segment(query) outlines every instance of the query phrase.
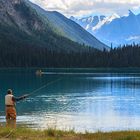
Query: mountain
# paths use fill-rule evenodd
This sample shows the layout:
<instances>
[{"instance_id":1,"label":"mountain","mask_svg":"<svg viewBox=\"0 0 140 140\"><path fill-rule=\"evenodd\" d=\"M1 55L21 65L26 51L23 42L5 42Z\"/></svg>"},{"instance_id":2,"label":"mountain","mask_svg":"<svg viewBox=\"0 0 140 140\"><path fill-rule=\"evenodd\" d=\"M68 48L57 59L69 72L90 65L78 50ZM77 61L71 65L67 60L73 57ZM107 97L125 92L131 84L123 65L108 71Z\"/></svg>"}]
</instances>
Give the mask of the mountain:
<instances>
[{"instance_id":1,"label":"mountain","mask_svg":"<svg viewBox=\"0 0 140 140\"><path fill-rule=\"evenodd\" d=\"M57 33L60 35L60 34L65 37L68 38L73 41L76 42L90 46L100 50L103 50L104 48L108 50L109 48L109 47L98 40L92 35L90 34L80 26L71 20L67 18L63 15L58 12L54 11L47 11L43 9L37 5L30 2L28 2L29 5L36 10L39 15L41 15L44 20L49 21L52 26L56 32Z\"/></svg>"},{"instance_id":2,"label":"mountain","mask_svg":"<svg viewBox=\"0 0 140 140\"><path fill-rule=\"evenodd\" d=\"M49 49L50 50L62 51L60 50L69 51L83 51L87 49L88 47L83 46L75 42L74 42L67 38L55 33L53 28L48 19L44 21L42 17L26 2L28 1L20 0L0 0L0 47L8 46L15 47L13 46L24 47L44 47Z\"/></svg>"},{"instance_id":3,"label":"mountain","mask_svg":"<svg viewBox=\"0 0 140 140\"><path fill-rule=\"evenodd\" d=\"M108 24L105 24L99 29L95 31L97 32L93 33L99 38L103 38L101 40L112 42L115 46L116 43L116 45L123 44L130 44L134 42L138 43L139 42L138 40L140 36L140 15L136 15L131 11L129 11L129 15L114 19L113 21Z\"/></svg>"},{"instance_id":4,"label":"mountain","mask_svg":"<svg viewBox=\"0 0 140 140\"><path fill-rule=\"evenodd\" d=\"M138 43L140 43L139 38L140 40L140 14L136 15L131 11L129 9L129 13L127 16L123 16L121 17L116 14L112 14L114 15L107 17L103 16L105 17L101 20L99 16L90 17L86 17L85 16L84 21L83 20L83 18L79 19L72 17L70 18L79 24L89 32L96 37L106 44L110 45L113 44L113 46L118 46L124 44L132 44L133 42ZM92 19L94 20L89 20L89 18ZM83 22L84 22L84 24L83 26Z\"/></svg>"},{"instance_id":5,"label":"mountain","mask_svg":"<svg viewBox=\"0 0 140 140\"><path fill-rule=\"evenodd\" d=\"M30 46L39 47L44 47L50 49L48 50L64 51L68 51L66 52L73 51L84 51L88 50L88 49L87 45L97 49L102 50L105 48L109 49L108 48L108 47L96 39L86 31L79 26L79 25L68 19L66 20L70 23L73 23L67 30L61 31L64 27L57 23L59 18L60 18L62 23L65 18L64 16L56 12L48 13L50 14L48 18L43 15L40 11L45 11L39 7L31 3L27 0L0 0L0 46L16 46L14 45L21 47L21 46L32 47ZM76 33L77 32L72 33L68 33L74 31L73 30L73 26L77 26L76 27L81 34L80 38ZM87 36L87 40L84 40L84 36ZM72 35L73 35L73 39L71 39L70 34ZM38 7L39 11L35 8L33 7ZM55 25L59 25L56 29ZM57 18L58 14L61 17ZM67 34L64 35L64 31L67 33ZM75 35L77 37L74 37L74 33ZM81 39L83 36L83 40ZM77 40L79 39L80 41Z\"/></svg>"},{"instance_id":6,"label":"mountain","mask_svg":"<svg viewBox=\"0 0 140 140\"><path fill-rule=\"evenodd\" d=\"M80 25L85 29L92 33L92 34L96 32L95 31L102 27L103 25L111 23L114 19L118 18L120 17L116 14L112 14L114 15L107 17L103 15L99 16L91 16L78 19L72 16L72 17L69 18L74 21Z\"/></svg>"},{"instance_id":7,"label":"mountain","mask_svg":"<svg viewBox=\"0 0 140 140\"><path fill-rule=\"evenodd\" d=\"M93 28L97 26L98 24L102 23L102 21L107 17L103 16L91 16L78 19L72 16L72 17L69 18L74 21L83 27L83 28L92 33Z\"/></svg>"},{"instance_id":8,"label":"mountain","mask_svg":"<svg viewBox=\"0 0 140 140\"><path fill-rule=\"evenodd\" d=\"M114 19L121 18L116 14L114 14L110 16L105 18L101 21L94 27L93 26L92 31L96 33L96 31L97 31L101 28L103 28L101 27L107 24L110 24Z\"/></svg>"}]
</instances>

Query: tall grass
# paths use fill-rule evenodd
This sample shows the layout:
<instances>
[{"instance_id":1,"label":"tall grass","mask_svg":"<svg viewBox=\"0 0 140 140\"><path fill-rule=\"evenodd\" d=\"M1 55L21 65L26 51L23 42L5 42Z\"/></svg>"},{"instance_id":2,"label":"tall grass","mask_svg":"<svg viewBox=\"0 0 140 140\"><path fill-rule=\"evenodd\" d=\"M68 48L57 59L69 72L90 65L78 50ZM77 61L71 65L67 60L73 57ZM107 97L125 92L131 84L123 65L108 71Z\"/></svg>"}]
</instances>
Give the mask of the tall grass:
<instances>
[{"instance_id":1,"label":"tall grass","mask_svg":"<svg viewBox=\"0 0 140 140\"><path fill-rule=\"evenodd\" d=\"M44 130L36 130L25 128L10 129L8 128L0 128L0 139L5 140L140 140L140 131L129 131L111 132L105 133L101 132L93 133L89 133L87 132L83 134L84 133L76 133L72 130L68 131L64 131L48 128L50 129Z\"/></svg>"}]
</instances>

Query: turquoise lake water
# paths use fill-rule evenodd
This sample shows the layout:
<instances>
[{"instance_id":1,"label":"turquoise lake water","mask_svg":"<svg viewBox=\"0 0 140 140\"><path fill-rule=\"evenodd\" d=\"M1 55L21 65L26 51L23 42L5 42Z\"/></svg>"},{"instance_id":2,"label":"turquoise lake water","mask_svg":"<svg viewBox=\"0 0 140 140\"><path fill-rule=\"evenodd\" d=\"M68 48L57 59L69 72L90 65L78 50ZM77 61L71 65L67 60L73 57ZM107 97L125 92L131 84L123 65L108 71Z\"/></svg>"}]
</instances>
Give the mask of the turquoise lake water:
<instances>
[{"instance_id":1,"label":"turquoise lake water","mask_svg":"<svg viewBox=\"0 0 140 140\"><path fill-rule=\"evenodd\" d=\"M18 103L16 107L18 116L17 121L18 124L25 124L32 128L45 129L49 127L66 130L73 129L76 131L84 132L86 130L91 132L102 131L129 130L129 129L136 130L140 130L140 69L42 69L46 73L41 76L37 76L35 73L36 69L1 69L0 72L0 121L3 125L5 122L5 112L4 99L7 89L12 88L15 96L20 96L24 94L27 94L44 85L48 83L57 79L61 78L61 80L56 82L41 90L36 93L25 100Z\"/></svg>"}]
</instances>

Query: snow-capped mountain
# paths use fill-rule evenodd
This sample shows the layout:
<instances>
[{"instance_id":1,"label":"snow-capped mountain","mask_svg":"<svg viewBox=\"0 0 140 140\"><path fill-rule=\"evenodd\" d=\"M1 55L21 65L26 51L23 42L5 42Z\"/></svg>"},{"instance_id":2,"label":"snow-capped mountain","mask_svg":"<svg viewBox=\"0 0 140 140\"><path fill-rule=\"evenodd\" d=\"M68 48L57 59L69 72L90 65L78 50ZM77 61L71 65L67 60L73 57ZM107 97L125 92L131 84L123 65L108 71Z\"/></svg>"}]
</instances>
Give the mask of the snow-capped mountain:
<instances>
[{"instance_id":1,"label":"snow-capped mountain","mask_svg":"<svg viewBox=\"0 0 140 140\"><path fill-rule=\"evenodd\" d=\"M114 14L110 16L105 18L102 20L94 27L92 29L93 32L96 32L96 30L99 30L103 25L111 23L114 19L120 18L120 16L116 14Z\"/></svg>"},{"instance_id":2,"label":"snow-capped mountain","mask_svg":"<svg viewBox=\"0 0 140 140\"><path fill-rule=\"evenodd\" d=\"M130 44L134 42L136 43L140 43L140 14L136 15L131 11L129 9L129 14L126 16L124 16L120 17L119 15L115 14L114 14L111 16L102 18L102 20L101 21L99 16L97 17L98 21L98 22L94 20L94 18L93 16L93 20L90 20L92 22L86 22L88 21L89 17L83 19L87 19L85 24L85 22L84 21L85 26L84 27L81 19L75 19L77 20L70 18L79 24L88 31L96 37L105 43L109 45L113 44L113 46L117 46L121 44ZM91 17L90 18L91 19L92 19Z\"/></svg>"},{"instance_id":3,"label":"snow-capped mountain","mask_svg":"<svg viewBox=\"0 0 140 140\"><path fill-rule=\"evenodd\" d=\"M138 15L136 15L131 11L130 10L128 16L124 16L119 18L117 18L113 20L109 24L105 24L99 29L95 31L97 32L93 34L98 38L101 38L102 41L109 44L110 43L112 42L114 46L116 46L122 44L132 44L134 42L139 43L140 29L140 14Z\"/></svg>"},{"instance_id":4,"label":"snow-capped mountain","mask_svg":"<svg viewBox=\"0 0 140 140\"><path fill-rule=\"evenodd\" d=\"M80 25L85 29L91 33L92 33L93 29L94 28L99 24L100 24L104 21L106 17L102 15L103 16L91 16L78 19L74 17L70 17L70 19L74 21Z\"/></svg>"},{"instance_id":5,"label":"snow-capped mountain","mask_svg":"<svg viewBox=\"0 0 140 140\"><path fill-rule=\"evenodd\" d=\"M100 28L105 24L108 24L114 20L114 19L119 18L120 18L119 15L115 14L114 14L111 16L107 17L103 15L99 16L91 16L78 19L72 16L71 18L70 16L70 19L76 22L80 25L85 29L92 33L93 33Z\"/></svg>"}]
</instances>

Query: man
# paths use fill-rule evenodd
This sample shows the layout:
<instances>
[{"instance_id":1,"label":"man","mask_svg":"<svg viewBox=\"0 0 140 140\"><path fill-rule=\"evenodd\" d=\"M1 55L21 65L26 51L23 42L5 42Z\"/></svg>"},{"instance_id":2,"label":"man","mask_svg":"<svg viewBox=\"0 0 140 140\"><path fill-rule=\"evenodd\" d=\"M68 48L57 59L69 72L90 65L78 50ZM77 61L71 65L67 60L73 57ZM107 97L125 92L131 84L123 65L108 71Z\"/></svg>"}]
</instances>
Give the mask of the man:
<instances>
[{"instance_id":1,"label":"man","mask_svg":"<svg viewBox=\"0 0 140 140\"><path fill-rule=\"evenodd\" d=\"M11 89L8 89L7 94L5 97L5 101L6 111L6 126L14 127L15 129L16 125L16 113L15 104L18 100L19 101L24 99L28 96L26 95L19 97L15 97L14 98L13 93Z\"/></svg>"}]
</instances>

